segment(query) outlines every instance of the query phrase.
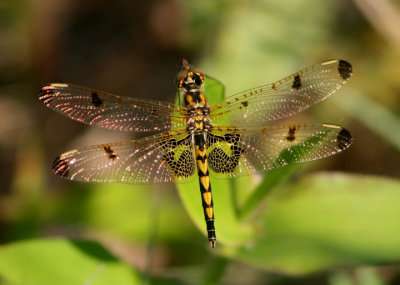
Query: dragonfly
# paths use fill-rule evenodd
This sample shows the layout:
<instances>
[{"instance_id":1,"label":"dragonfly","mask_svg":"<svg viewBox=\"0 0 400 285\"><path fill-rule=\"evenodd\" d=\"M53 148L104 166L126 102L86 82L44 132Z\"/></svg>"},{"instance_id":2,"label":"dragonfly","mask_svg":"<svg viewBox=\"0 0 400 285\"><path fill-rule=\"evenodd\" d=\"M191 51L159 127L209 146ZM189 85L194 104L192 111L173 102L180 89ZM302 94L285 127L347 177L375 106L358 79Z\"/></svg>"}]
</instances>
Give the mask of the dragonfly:
<instances>
[{"instance_id":1,"label":"dragonfly","mask_svg":"<svg viewBox=\"0 0 400 285\"><path fill-rule=\"evenodd\" d=\"M304 123L286 124L280 122L326 99L346 83L353 73L353 66L348 61L335 59L311 66L273 83L260 86L226 97L223 102L211 105L207 104L207 82L211 82L213 78L205 75L201 70L189 64L187 60L183 59L181 69L175 79L175 83L180 104L130 97L123 97L93 89L72 84L60 83L49 84L41 88L39 98L47 107L76 121L107 130L134 133L148 133L147 137L127 141L80 147L61 154L53 161L53 172L63 178L71 180L87 182L105 182L143 184L163 183L172 181L185 182L198 178L209 244L213 249L216 245L216 236L214 222L214 206L210 178L230 178L246 175L255 175L292 164L310 161L330 156L347 149L353 142L351 133L343 127L332 124L314 124Z\"/></svg>"}]
</instances>

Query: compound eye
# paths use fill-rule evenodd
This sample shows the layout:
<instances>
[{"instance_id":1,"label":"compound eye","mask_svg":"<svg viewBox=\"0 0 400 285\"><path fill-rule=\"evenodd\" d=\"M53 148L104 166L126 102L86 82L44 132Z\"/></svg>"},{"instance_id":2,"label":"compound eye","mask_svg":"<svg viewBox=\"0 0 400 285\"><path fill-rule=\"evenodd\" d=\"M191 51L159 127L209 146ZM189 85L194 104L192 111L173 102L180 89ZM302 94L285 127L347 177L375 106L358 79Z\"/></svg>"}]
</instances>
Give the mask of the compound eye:
<instances>
[{"instance_id":1,"label":"compound eye","mask_svg":"<svg viewBox=\"0 0 400 285\"><path fill-rule=\"evenodd\" d=\"M199 86L203 84L204 82L204 75L200 70L196 70L196 72L194 72L194 78L193 78L195 82L195 84Z\"/></svg>"},{"instance_id":2,"label":"compound eye","mask_svg":"<svg viewBox=\"0 0 400 285\"><path fill-rule=\"evenodd\" d=\"M204 76L204 74L200 69L196 68L192 68L191 71L193 72L194 76L194 80L197 85L200 85L204 83L205 74Z\"/></svg>"},{"instance_id":3,"label":"compound eye","mask_svg":"<svg viewBox=\"0 0 400 285\"><path fill-rule=\"evenodd\" d=\"M203 84L204 81L202 77L200 77L197 73L194 80L196 84L197 86L198 84L198 86Z\"/></svg>"},{"instance_id":4,"label":"compound eye","mask_svg":"<svg viewBox=\"0 0 400 285\"><path fill-rule=\"evenodd\" d=\"M180 72L176 75L175 80L175 84L177 88L181 88L183 84L183 80L184 82L186 75L187 77L187 72L188 71L184 70Z\"/></svg>"}]
</instances>

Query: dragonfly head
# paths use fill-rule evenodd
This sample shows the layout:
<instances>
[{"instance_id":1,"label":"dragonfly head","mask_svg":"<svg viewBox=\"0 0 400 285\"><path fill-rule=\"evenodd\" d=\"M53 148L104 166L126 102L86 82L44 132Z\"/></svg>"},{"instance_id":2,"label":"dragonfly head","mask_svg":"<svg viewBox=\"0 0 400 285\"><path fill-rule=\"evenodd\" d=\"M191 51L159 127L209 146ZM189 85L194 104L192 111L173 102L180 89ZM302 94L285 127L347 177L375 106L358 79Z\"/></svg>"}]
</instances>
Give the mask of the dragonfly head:
<instances>
[{"instance_id":1,"label":"dragonfly head","mask_svg":"<svg viewBox=\"0 0 400 285\"><path fill-rule=\"evenodd\" d=\"M175 79L175 84L178 90L184 92L184 93L188 91L199 89L203 87L205 76L203 72L199 69L195 68L191 65L190 65L186 59L182 59L182 65L181 70L177 75Z\"/></svg>"}]
</instances>

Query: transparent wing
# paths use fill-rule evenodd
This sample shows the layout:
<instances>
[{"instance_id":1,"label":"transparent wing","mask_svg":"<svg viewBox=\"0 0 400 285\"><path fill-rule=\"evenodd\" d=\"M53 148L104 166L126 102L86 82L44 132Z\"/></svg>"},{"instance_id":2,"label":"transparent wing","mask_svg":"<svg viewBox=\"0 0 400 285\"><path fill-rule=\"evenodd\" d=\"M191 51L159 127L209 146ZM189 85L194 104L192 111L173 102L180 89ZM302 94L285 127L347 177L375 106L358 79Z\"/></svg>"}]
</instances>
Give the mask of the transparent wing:
<instances>
[{"instance_id":1,"label":"transparent wing","mask_svg":"<svg viewBox=\"0 0 400 285\"><path fill-rule=\"evenodd\" d=\"M195 175L195 161L192 148L191 137L182 130L166 132L134 141L96 145L76 149L62 154L56 158L53 164L53 171L60 176L71 180L91 182L114 182L144 184L166 182L174 180L183 182L192 179Z\"/></svg>"},{"instance_id":2,"label":"transparent wing","mask_svg":"<svg viewBox=\"0 0 400 285\"><path fill-rule=\"evenodd\" d=\"M70 84L50 84L41 89L39 98L48 107L74 120L90 125L113 131L134 131L138 132L159 131L165 131L170 129L173 121L175 127L181 127L185 126L185 122L184 109L176 109L172 103L162 102L142 99L123 97L76 85Z\"/></svg>"},{"instance_id":3,"label":"transparent wing","mask_svg":"<svg viewBox=\"0 0 400 285\"><path fill-rule=\"evenodd\" d=\"M242 127L246 127L250 124L259 124L265 122L278 120L292 116L327 98L342 86L351 76L353 70L351 64L343 60L330 60L314 66L309 67L277 82L252 89L236 94L227 98L223 104L212 107L210 117L214 122L219 123L227 114L229 119L230 123Z\"/></svg>"},{"instance_id":4,"label":"transparent wing","mask_svg":"<svg viewBox=\"0 0 400 285\"><path fill-rule=\"evenodd\" d=\"M297 125L268 126L270 127L241 129L234 127L230 128L224 127L213 129L208 138L208 161L212 176L223 178L259 174L269 170L278 168L295 163L301 163L318 159L333 155L347 149L352 143L352 137L349 131L339 126L327 124L318 125L310 124L295 124Z\"/></svg>"}]
</instances>

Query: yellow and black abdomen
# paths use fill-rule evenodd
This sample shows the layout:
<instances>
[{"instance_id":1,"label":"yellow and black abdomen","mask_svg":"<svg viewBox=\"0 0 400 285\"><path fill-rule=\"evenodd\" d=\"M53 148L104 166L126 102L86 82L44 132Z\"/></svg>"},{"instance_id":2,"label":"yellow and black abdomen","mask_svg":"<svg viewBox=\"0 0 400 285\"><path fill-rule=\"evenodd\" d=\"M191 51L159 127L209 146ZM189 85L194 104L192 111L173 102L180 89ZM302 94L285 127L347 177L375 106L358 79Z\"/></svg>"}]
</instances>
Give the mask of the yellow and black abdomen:
<instances>
[{"instance_id":1,"label":"yellow and black abdomen","mask_svg":"<svg viewBox=\"0 0 400 285\"><path fill-rule=\"evenodd\" d=\"M195 159L198 172L200 188L202 199L202 203L207 229L209 242L211 247L214 248L216 244L216 239L214 223L214 212L211 188L208 165L206 137L210 128L209 120L208 118L209 110L207 103L206 98L200 89L204 82L204 76L190 71L190 68L186 67L184 69L184 76L179 81L178 90L184 93L184 105L188 108L187 117L187 132L191 134L193 138Z\"/></svg>"},{"instance_id":2,"label":"yellow and black abdomen","mask_svg":"<svg viewBox=\"0 0 400 285\"><path fill-rule=\"evenodd\" d=\"M202 199L202 203L207 229L209 242L211 247L214 248L216 243L216 239L214 223L214 212L212 196L210 180L209 176L208 163L208 159L206 154L207 150L205 138L204 133L194 134L194 139L195 155L198 172L200 188Z\"/></svg>"}]
</instances>

